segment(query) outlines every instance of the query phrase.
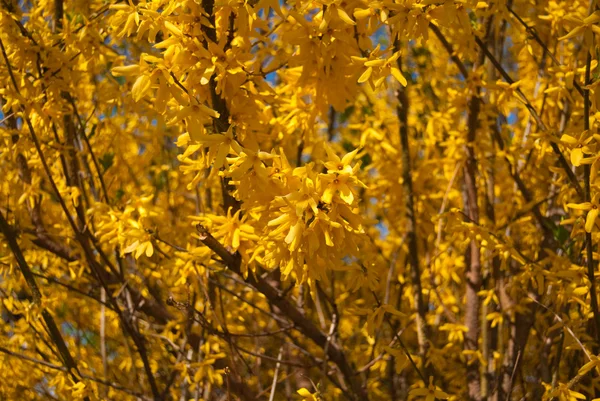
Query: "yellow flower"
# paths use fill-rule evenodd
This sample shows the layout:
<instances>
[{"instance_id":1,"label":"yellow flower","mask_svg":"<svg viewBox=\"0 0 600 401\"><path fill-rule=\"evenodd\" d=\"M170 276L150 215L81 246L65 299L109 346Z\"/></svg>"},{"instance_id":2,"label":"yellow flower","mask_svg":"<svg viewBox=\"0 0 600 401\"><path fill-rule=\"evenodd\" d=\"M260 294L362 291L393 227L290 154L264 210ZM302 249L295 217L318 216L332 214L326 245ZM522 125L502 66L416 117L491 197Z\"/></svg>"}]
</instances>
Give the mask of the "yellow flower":
<instances>
[{"instance_id":1,"label":"yellow flower","mask_svg":"<svg viewBox=\"0 0 600 401\"><path fill-rule=\"evenodd\" d=\"M138 259L144 252L147 257L151 257L154 252L153 246L151 241L144 241L140 242L140 240L136 240L121 252L124 254L133 253L135 250L135 258Z\"/></svg>"},{"instance_id":2,"label":"yellow flower","mask_svg":"<svg viewBox=\"0 0 600 401\"><path fill-rule=\"evenodd\" d=\"M561 401L570 401L585 400L586 396L578 392L569 389L568 384L564 383L560 383L558 387L553 391L549 395L550 398L557 398Z\"/></svg>"},{"instance_id":3,"label":"yellow flower","mask_svg":"<svg viewBox=\"0 0 600 401\"><path fill-rule=\"evenodd\" d=\"M219 118L219 113L212 109L200 103L194 104L190 103L189 105L181 106L180 110L176 113L174 121L185 120L188 131L191 139L195 140L200 142L205 132L204 125L211 120L207 117Z\"/></svg>"},{"instance_id":4,"label":"yellow flower","mask_svg":"<svg viewBox=\"0 0 600 401\"><path fill-rule=\"evenodd\" d=\"M367 67L358 79L358 83L369 82L373 88L379 88L385 80L390 74L403 86L407 86L407 81L406 79L398 67L396 63L401 53L397 52L393 53L389 58L385 59L378 58L380 51L380 44L370 53L369 58L352 56L352 60L356 63L362 63L364 67Z\"/></svg>"},{"instance_id":5,"label":"yellow flower","mask_svg":"<svg viewBox=\"0 0 600 401\"><path fill-rule=\"evenodd\" d=\"M400 374L404 368L408 365L409 361L408 357L404 351L386 346L384 348L386 352L390 355L394 357L395 366L395 370L396 374Z\"/></svg>"},{"instance_id":6,"label":"yellow flower","mask_svg":"<svg viewBox=\"0 0 600 401\"><path fill-rule=\"evenodd\" d=\"M429 386L426 388L419 388L411 390L409 393L410 396L425 397L425 401L433 401L436 399L448 399L449 395L442 391L437 388L433 383L433 377L429 377Z\"/></svg>"},{"instance_id":7,"label":"yellow flower","mask_svg":"<svg viewBox=\"0 0 600 401\"><path fill-rule=\"evenodd\" d=\"M596 218L598 217L599 209L600 193L596 193L593 198L591 202L586 202L578 204L572 203L568 203L566 206L572 209L579 210L588 211L586 218L585 227L586 232L590 233L595 225Z\"/></svg>"},{"instance_id":8,"label":"yellow flower","mask_svg":"<svg viewBox=\"0 0 600 401\"><path fill-rule=\"evenodd\" d=\"M596 356L592 355L590 357L590 361L583 366L582 366L578 372L578 376L582 376L586 374L593 369L599 370L600 364L600 358Z\"/></svg>"},{"instance_id":9,"label":"yellow flower","mask_svg":"<svg viewBox=\"0 0 600 401\"><path fill-rule=\"evenodd\" d=\"M321 198L325 203L331 203L334 195L337 193L339 193L341 199L348 204L351 204L354 200L354 196L353 192L351 188L348 184L349 176L344 174L336 174L323 177L323 181L327 183L327 185Z\"/></svg>"},{"instance_id":10,"label":"yellow flower","mask_svg":"<svg viewBox=\"0 0 600 401\"><path fill-rule=\"evenodd\" d=\"M594 34L600 33L600 27L597 26L598 21L600 21L600 12L596 10L596 12L589 16L583 19L570 15L565 17L564 20L572 22L578 25L567 34L557 39L560 41L571 38L577 35L582 32L584 33L584 40L588 48L592 48Z\"/></svg>"},{"instance_id":11,"label":"yellow flower","mask_svg":"<svg viewBox=\"0 0 600 401\"><path fill-rule=\"evenodd\" d=\"M147 95L153 87L157 88L154 104L159 112L164 112L167 101L173 93L168 84L170 77L162 62L159 58L143 53L140 57L139 64L135 64L126 66L118 66L111 69L112 76L119 77L137 76L131 90L132 97L136 103Z\"/></svg>"},{"instance_id":12,"label":"yellow flower","mask_svg":"<svg viewBox=\"0 0 600 401\"><path fill-rule=\"evenodd\" d=\"M600 135L592 134L588 131L584 131L579 137L578 139L568 134L563 134L560 140L571 147L571 152L570 157L571 163L575 166L579 166L582 164L590 164L597 158L593 157L585 157L586 154L595 154L595 143L591 142L600 138Z\"/></svg>"},{"instance_id":13,"label":"yellow flower","mask_svg":"<svg viewBox=\"0 0 600 401\"><path fill-rule=\"evenodd\" d=\"M233 129L231 126L225 134L206 134L196 131L195 134L191 131L189 132L190 138L196 141L201 145L209 149L206 161L209 165L212 161L212 168L217 171L222 167L228 167L229 165L227 157L232 150L239 155L242 151L242 148L233 136Z\"/></svg>"},{"instance_id":14,"label":"yellow flower","mask_svg":"<svg viewBox=\"0 0 600 401\"><path fill-rule=\"evenodd\" d=\"M352 174L352 168L350 164L353 160L359 150L358 148L351 152L346 154L340 159L330 147L326 145L325 149L327 153L329 160L326 162L324 164L327 169L329 173L345 173Z\"/></svg>"},{"instance_id":15,"label":"yellow flower","mask_svg":"<svg viewBox=\"0 0 600 401\"><path fill-rule=\"evenodd\" d=\"M327 145L326 150L329 160L324 163L328 173L320 175L320 179L321 189L325 183L321 200L326 203L331 203L335 195L339 193L341 199L349 205L353 203L355 198L353 184L357 184L365 187L365 185L356 178L355 174L360 166L360 162L353 167L350 164L358 152L358 148L347 154L340 159Z\"/></svg>"},{"instance_id":16,"label":"yellow flower","mask_svg":"<svg viewBox=\"0 0 600 401\"><path fill-rule=\"evenodd\" d=\"M79 381L71 387L71 389L72 395L74 399L82 399L87 396L89 392L88 390L89 390L86 386L82 381Z\"/></svg>"},{"instance_id":17,"label":"yellow flower","mask_svg":"<svg viewBox=\"0 0 600 401\"><path fill-rule=\"evenodd\" d=\"M230 168L229 174L233 179L238 180L251 171L254 172L264 179L268 178L268 171L265 165L264 161L275 159L276 156L266 152L250 150L251 149L243 148L239 154L239 156L230 160L231 167Z\"/></svg>"},{"instance_id":18,"label":"yellow flower","mask_svg":"<svg viewBox=\"0 0 600 401\"><path fill-rule=\"evenodd\" d=\"M298 190L287 195L283 198L290 206L295 205L296 216L300 218L303 217L306 210L310 209L315 216L318 212L318 198L315 189L314 181L307 177L303 180L302 185Z\"/></svg>"},{"instance_id":19,"label":"yellow flower","mask_svg":"<svg viewBox=\"0 0 600 401\"><path fill-rule=\"evenodd\" d=\"M451 342L463 343L464 339L464 333L468 332L467 326L461 324L447 323L440 326L439 331L448 331L448 340Z\"/></svg>"},{"instance_id":20,"label":"yellow flower","mask_svg":"<svg viewBox=\"0 0 600 401\"><path fill-rule=\"evenodd\" d=\"M320 401L321 399L320 394L318 391L314 393L312 393L308 390L306 388L302 388L297 391L297 393L304 398L303 399L302 401Z\"/></svg>"},{"instance_id":21,"label":"yellow flower","mask_svg":"<svg viewBox=\"0 0 600 401\"><path fill-rule=\"evenodd\" d=\"M226 216L209 215L200 217L191 216L191 220L199 221L204 225L208 227L216 226L217 228L213 231L211 231L215 238L219 238L223 244L229 247L233 252L237 251L240 247L244 248L244 243L256 241L260 238L255 233L254 227L246 222L248 215L241 216L241 210L232 215L232 210L230 207Z\"/></svg>"}]
</instances>

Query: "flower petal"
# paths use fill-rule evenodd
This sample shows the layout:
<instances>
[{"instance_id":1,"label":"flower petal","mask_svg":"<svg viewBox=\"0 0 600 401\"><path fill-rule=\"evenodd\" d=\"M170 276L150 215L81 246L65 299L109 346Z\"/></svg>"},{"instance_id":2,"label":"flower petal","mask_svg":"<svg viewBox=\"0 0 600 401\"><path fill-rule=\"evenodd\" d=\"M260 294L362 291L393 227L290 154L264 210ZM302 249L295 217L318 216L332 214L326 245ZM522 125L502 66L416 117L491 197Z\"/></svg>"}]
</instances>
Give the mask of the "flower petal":
<instances>
[{"instance_id":1,"label":"flower petal","mask_svg":"<svg viewBox=\"0 0 600 401\"><path fill-rule=\"evenodd\" d=\"M402 86L406 87L407 85L407 80L399 69L395 67L391 67L391 73L394 78L399 81Z\"/></svg>"},{"instance_id":2,"label":"flower petal","mask_svg":"<svg viewBox=\"0 0 600 401\"><path fill-rule=\"evenodd\" d=\"M574 203L568 203L566 206L569 208L577 210L588 210L592 209L592 203L588 202L585 202L583 203L578 204Z\"/></svg>"},{"instance_id":3,"label":"flower petal","mask_svg":"<svg viewBox=\"0 0 600 401\"><path fill-rule=\"evenodd\" d=\"M574 148L576 149L572 149L570 157L571 161L574 166L578 166L580 165L584 155L582 149L580 148Z\"/></svg>"},{"instance_id":4,"label":"flower petal","mask_svg":"<svg viewBox=\"0 0 600 401\"><path fill-rule=\"evenodd\" d=\"M595 207L588 212L586 219L585 228L586 232L590 233L592 230L594 226L596 219L598 215L599 211L597 207Z\"/></svg>"},{"instance_id":5,"label":"flower petal","mask_svg":"<svg viewBox=\"0 0 600 401\"><path fill-rule=\"evenodd\" d=\"M358 83L362 83L368 80L370 77L374 68L370 67L359 77L358 82Z\"/></svg>"}]
</instances>

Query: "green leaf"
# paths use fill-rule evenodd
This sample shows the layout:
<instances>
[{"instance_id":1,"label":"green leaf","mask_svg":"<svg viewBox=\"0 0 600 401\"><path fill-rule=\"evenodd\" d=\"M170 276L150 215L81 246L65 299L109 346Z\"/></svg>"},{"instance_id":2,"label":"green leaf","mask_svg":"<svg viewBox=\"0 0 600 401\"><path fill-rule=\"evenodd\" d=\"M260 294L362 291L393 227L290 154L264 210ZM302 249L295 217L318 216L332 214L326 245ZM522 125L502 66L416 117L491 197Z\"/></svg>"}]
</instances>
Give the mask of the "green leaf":
<instances>
[{"instance_id":1,"label":"green leaf","mask_svg":"<svg viewBox=\"0 0 600 401\"><path fill-rule=\"evenodd\" d=\"M164 171L160 171L160 173L155 176L155 185L158 191L162 190L166 187L167 183L167 172L163 170Z\"/></svg>"},{"instance_id":2,"label":"green leaf","mask_svg":"<svg viewBox=\"0 0 600 401\"><path fill-rule=\"evenodd\" d=\"M599 62L596 68L596 69L592 75L592 81L596 81L596 80L600 79L600 64ZM598 48L596 48L596 59L598 60L600 56L600 49Z\"/></svg>"},{"instance_id":3,"label":"green leaf","mask_svg":"<svg viewBox=\"0 0 600 401\"><path fill-rule=\"evenodd\" d=\"M353 113L355 109L355 107L354 106L350 106L343 111L339 118L340 118L340 123L344 123L347 122Z\"/></svg>"},{"instance_id":4,"label":"green leaf","mask_svg":"<svg viewBox=\"0 0 600 401\"><path fill-rule=\"evenodd\" d=\"M119 76L117 77L113 76L113 77L121 86L125 84L126 80L127 79L123 76Z\"/></svg>"},{"instance_id":5,"label":"green leaf","mask_svg":"<svg viewBox=\"0 0 600 401\"><path fill-rule=\"evenodd\" d=\"M570 237L570 232L562 226L556 226L555 230L554 231L554 237L561 245L565 243Z\"/></svg>"},{"instance_id":6,"label":"green leaf","mask_svg":"<svg viewBox=\"0 0 600 401\"><path fill-rule=\"evenodd\" d=\"M107 170L113 165L114 161L114 153L110 152L108 152L98 159L105 172Z\"/></svg>"}]
</instances>

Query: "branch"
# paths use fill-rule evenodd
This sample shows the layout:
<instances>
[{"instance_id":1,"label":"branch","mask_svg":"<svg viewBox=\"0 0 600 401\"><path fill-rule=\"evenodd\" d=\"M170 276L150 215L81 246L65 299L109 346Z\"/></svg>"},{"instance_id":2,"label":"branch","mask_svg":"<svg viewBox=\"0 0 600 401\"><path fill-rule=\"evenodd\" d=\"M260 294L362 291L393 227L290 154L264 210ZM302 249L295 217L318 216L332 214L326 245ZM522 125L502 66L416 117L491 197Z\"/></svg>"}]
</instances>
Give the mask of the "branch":
<instances>
[{"instance_id":1,"label":"branch","mask_svg":"<svg viewBox=\"0 0 600 401\"><path fill-rule=\"evenodd\" d=\"M102 286L109 293L105 270L97 262L88 241L89 232L86 228L84 221L80 221L81 227L78 226L73 219L53 177L30 119L26 114L25 110L21 107L22 113L44 170L48 178L52 188L67 218L69 224L73 229L76 238L83 248L85 256L92 270L96 275ZM155 401L161 398L153 375L147 355L143 337L139 335L132 324L124 315L115 299L111 296L109 299L123 324L124 329L129 333L136 346L142 360ZM20 92L4 47L2 40L0 38L0 49L2 53L10 75L15 90L20 96ZM85 215L80 212L79 217L81 220ZM101 256L104 254L97 248ZM50 324L48 329L53 330ZM56 332L60 333L56 327ZM108 258L104 259L108 262Z\"/></svg>"},{"instance_id":2,"label":"branch","mask_svg":"<svg viewBox=\"0 0 600 401\"><path fill-rule=\"evenodd\" d=\"M393 324L389 316L385 315L385 319L388 324L392 330L394 334L394 339L398 342L408 359L411 364L423 382L424 383L428 383L424 374L419 368L408 349L402 340L400 336L402 331L399 332L397 328ZM372 293L379 308L382 305L379 299L373 291ZM390 348L393 344L393 341L390 345ZM423 363L424 366L424 360Z\"/></svg>"},{"instance_id":3,"label":"branch","mask_svg":"<svg viewBox=\"0 0 600 401\"><path fill-rule=\"evenodd\" d=\"M462 75L465 80L468 79L469 75L467 68L465 66L455 53L451 45L436 25L430 23L429 27L440 41L448 53L451 59L455 64L458 68Z\"/></svg>"},{"instance_id":4,"label":"branch","mask_svg":"<svg viewBox=\"0 0 600 401\"><path fill-rule=\"evenodd\" d=\"M584 196L584 192L570 167L570 166L562 152L555 142L551 142L551 146L554 152L558 157L559 163L565 172L570 182L578 194L583 200ZM490 52L485 44L476 35L475 40L477 44L481 49L485 55L491 62L507 83L512 84L515 82L514 81L494 56ZM549 130L542 120L540 116L520 88L516 88L516 92L520 95L522 101L542 132L549 132Z\"/></svg>"},{"instance_id":5,"label":"branch","mask_svg":"<svg viewBox=\"0 0 600 401\"><path fill-rule=\"evenodd\" d=\"M212 104L212 108L216 110L219 114L219 118L213 120L215 132L225 132L229 130L230 126L229 120L230 114L226 102L216 91L217 84L214 73L210 78L209 83L209 87ZM201 30L212 43L217 43L217 37L214 10L214 0L202 0L202 7L208 18L210 25L201 24ZM227 213L231 207L233 213L240 209L240 204L231 194L232 189L229 178L225 177L221 180L224 211ZM231 26L230 31L230 35L227 42L226 47L230 46L233 38L233 29ZM230 19L230 27L234 22Z\"/></svg>"},{"instance_id":6,"label":"branch","mask_svg":"<svg viewBox=\"0 0 600 401\"><path fill-rule=\"evenodd\" d=\"M480 304L478 292L480 291L482 283L481 270L481 259L479 243L473 238L470 243L470 248L466 258L468 266L466 270L466 296L465 325L468 329L465 336L464 349L475 352L478 348L478 341L480 329ZM479 127L479 115L481 107L481 101L479 95L480 88L478 85L468 102L467 123L467 138L466 149L467 157L464 169L464 182L467 208L469 219L478 225L479 221L478 193L477 184L477 173L478 169L474 145L476 138L476 133ZM468 394L470 400L481 400L480 365L476 356L471 359L467 364L467 376ZM481 57L477 64L481 64Z\"/></svg>"},{"instance_id":7,"label":"branch","mask_svg":"<svg viewBox=\"0 0 600 401\"><path fill-rule=\"evenodd\" d=\"M274 374L273 381L271 386L271 390L270 394L269 401L274 401L275 392L278 379L279 370L281 365L281 361L283 350L283 346L281 346L280 349L278 357L278 362L276 365L275 373Z\"/></svg>"},{"instance_id":8,"label":"branch","mask_svg":"<svg viewBox=\"0 0 600 401\"><path fill-rule=\"evenodd\" d=\"M402 152L401 156L404 196L406 204L406 216L408 220L407 240L409 251L409 261L411 268L411 280L413 288L415 308L417 312L417 332L419 348L419 353L423 361L423 366L427 365L426 361L428 345L428 336L426 324L426 307L423 295L419 262L417 231L417 223L414 202L415 195L413 188L412 171L408 133L408 118L409 100L405 88L400 86L396 94L398 102L397 109L397 114L399 122L399 130ZM398 39L394 39L394 53L400 51ZM401 58L397 58L398 69L402 72Z\"/></svg>"},{"instance_id":9,"label":"branch","mask_svg":"<svg viewBox=\"0 0 600 401\"><path fill-rule=\"evenodd\" d=\"M469 79L469 75L465 66L459 58L455 56L452 46L443 35L437 26L430 24L429 27L442 43L445 48L450 55L452 61L456 64L465 80ZM509 167L508 171L527 204L533 202L533 196L519 175L519 172L514 169L508 155L504 155L503 158ZM542 214L539 208L539 204L535 203L531 209L538 222L545 232L547 238L554 241L553 230L554 223ZM494 124L491 125L493 139L501 150L505 150L505 145L497 126ZM484 100L480 99L481 105L485 104ZM571 171L567 164L566 170ZM555 152L560 150L556 147ZM562 161L566 162L563 156ZM565 167L561 161L563 168ZM556 144L552 143L553 147Z\"/></svg>"},{"instance_id":10,"label":"branch","mask_svg":"<svg viewBox=\"0 0 600 401\"><path fill-rule=\"evenodd\" d=\"M543 51L549 56L553 63L562 68L562 65L550 51L549 49L541 39L534 28L530 27L511 7L508 3L506 6L509 11L519 22L525 29L527 33L531 35L536 42L541 46ZM583 90L577 81L573 81L574 86L581 95L584 96Z\"/></svg>"},{"instance_id":11,"label":"branch","mask_svg":"<svg viewBox=\"0 0 600 401\"><path fill-rule=\"evenodd\" d=\"M57 365L41 360L19 353L11 351L3 347L0 347L0 352L5 354L11 356L42 366L55 370L66 372L67 370L65 367ZM82 378L96 382L105 386L110 387L114 389L140 398L144 400L150 400L142 394L129 389L120 385L85 374L81 374Z\"/></svg>"},{"instance_id":12,"label":"branch","mask_svg":"<svg viewBox=\"0 0 600 401\"><path fill-rule=\"evenodd\" d=\"M595 264L593 252L593 242L591 232L585 232L587 256L586 259L588 279L590 283L590 300L593 313L596 344L600 344L600 313L598 308L598 304L595 279ZM590 130L590 94L588 89L591 79L590 75L591 63L591 55L589 50L587 53L585 76L584 105L584 130ZM591 199L590 177L591 169L590 165L586 164L584 167L584 200L589 203Z\"/></svg>"},{"instance_id":13,"label":"branch","mask_svg":"<svg viewBox=\"0 0 600 401\"><path fill-rule=\"evenodd\" d=\"M559 159L559 163L565 172L569 180L581 198L584 198L583 190L579 184L566 159L556 143L551 142L552 149ZM461 60L457 58L451 46L437 26L430 24L429 27L434 33L448 52L452 60L457 66L463 78L468 79L469 77L467 70ZM475 37L477 45L482 49L484 53L490 60L494 66L509 84L515 83L512 79L479 38ZM517 90L530 114L538 124L540 131L547 132L548 130L534 108L519 88ZM520 191L524 187L518 183ZM510 168L511 173L514 179L514 174ZM500 144L497 137L496 141Z\"/></svg>"},{"instance_id":14,"label":"branch","mask_svg":"<svg viewBox=\"0 0 600 401\"><path fill-rule=\"evenodd\" d=\"M337 344L330 342L327 346L328 342L327 335L317 328L314 324L286 299L282 297L279 291L268 283L261 276L255 277L251 273L244 281L252 286L266 297L270 304L278 308L284 316L290 319L293 323L295 328L324 350L327 347L327 357L338 366L347 384L352 388L353 396L357 401L359 399L367 401L369 396L360 382L356 379L354 371L348 362L344 353ZM205 227L199 224L197 227L200 237L201 242L208 247L220 257L230 270L242 277L241 266L241 258L239 254L232 254L216 239L211 235Z\"/></svg>"},{"instance_id":15,"label":"branch","mask_svg":"<svg viewBox=\"0 0 600 401\"><path fill-rule=\"evenodd\" d=\"M29 287L33 297L33 302L37 305L42 305L42 294L35 280L33 273L26 260L16 239L16 234L13 228L9 224L2 213L0 213L0 230L3 234L17 262L17 264ZM48 312L46 308L42 308L41 315L47 327L49 336L57 347L67 370L75 383L78 383L80 374L77 364L70 353L62 335L52 315ZM88 397L84 398L89 401Z\"/></svg>"}]
</instances>

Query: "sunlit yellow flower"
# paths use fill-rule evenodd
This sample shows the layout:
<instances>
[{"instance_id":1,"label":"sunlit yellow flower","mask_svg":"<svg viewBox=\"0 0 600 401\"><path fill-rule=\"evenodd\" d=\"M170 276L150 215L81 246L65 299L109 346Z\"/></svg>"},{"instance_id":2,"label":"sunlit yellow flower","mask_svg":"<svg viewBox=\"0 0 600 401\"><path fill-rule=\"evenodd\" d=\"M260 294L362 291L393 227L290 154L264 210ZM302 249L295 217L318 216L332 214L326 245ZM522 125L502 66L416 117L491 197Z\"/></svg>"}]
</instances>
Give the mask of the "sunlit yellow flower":
<instances>
[{"instance_id":1,"label":"sunlit yellow flower","mask_svg":"<svg viewBox=\"0 0 600 401\"><path fill-rule=\"evenodd\" d=\"M259 241L259 237L255 234L255 230L253 226L246 223L247 215L242 216L240 209L233 214L230 207L226 216L208 215L209 216L192 217L192 220L199 221L209 230L214 237L219 239L234 252L238 250L246 242Z\"/></svg>"},{"instance_id":2,"label":"sunlit yellow flower","mask_svg":"<svg viewBox=\"0 0 600 401\"><path fill-rule=\"evenodd\" d=\"M586 155L595 154L595 143L600 137L600 135L592 133L588 131L584 131L579 137L578 139L568 134L563 134L560 140L571 147L571 152L570 157L571 163L575 166L579 166L582 164L591 164L596 158L592 157L586 157Z\"/></svg>"},{"instance_id":3,"label":"sunlit yellow flower","mask_svg":"<svg viewBox=\"0 0 600 401\"><path fill-rule=\"evenodd\" d=\"M589 233L593 230L596 220L598 216L600 204L599 205L600 197L600 193L596 193L593 198L591 202L586 202L578 204L572 203L568 203L566 206L572 209L579 210L588 211L586 218L585 225L585 231Z\"/></svg>"},{"instance_id":4,"label":"sunlit yellow flower","mask_svg":"<svg viewBox=\"0 0 600 401\"><path fill-rule=\"evenodd\" d=\"M325 147L329 160L323 164L327 168L329 173L339 173L337 174L345 173L350 174L353 172L350 164L353 160L359 150L358 148L351 152L346 154L340 159L334 151L328 146Z\"/></svg>"},{"instance_id":5,"label":"sunlit yellow flower","mask_svg":"<svg viewBox=\"0 0 600 401\"><path fill-rule=\"evenodd\" d=\"M303 401L321 401L321 397L318 391L314 393L311 393L308 389L304 388L302 388L296 391L301 396Z\"/></svg>"},{"instance_id":6,"label":"sunlit yellow flower","mask_svg":"<svg viewBox=\"0 0 600 401\"><path fill-rule=\"evenodd\" d=\"M400 52L395 52L388 58L378 58L381 52L379 45L369 54L369 58L353 56L352 59L354 63L361 63L366 69L358 79L358 83L368 82L375 88L379 88L385 80L390 74L403 86L407 86L407 81L397 65L397 61L400 56Z\"/></svg>"},{"instance_id":7,"label":"sunlit yellow flower","mask_svg":"<svg viewBox=\"0 0 600 401\"><path fill-rule=\"evenodd\" d=\"M580 33L584 32L584 40L588 48L591 48L593 44L593 36L600 33L600 28L597 24L600 19L600 11L597 11L592 14L582 19L578 17L571 15L567 15L563 20L571 22L578 25L567 34L557 39L560 41L574 37Z\"/></svg>"}]
</instances>

